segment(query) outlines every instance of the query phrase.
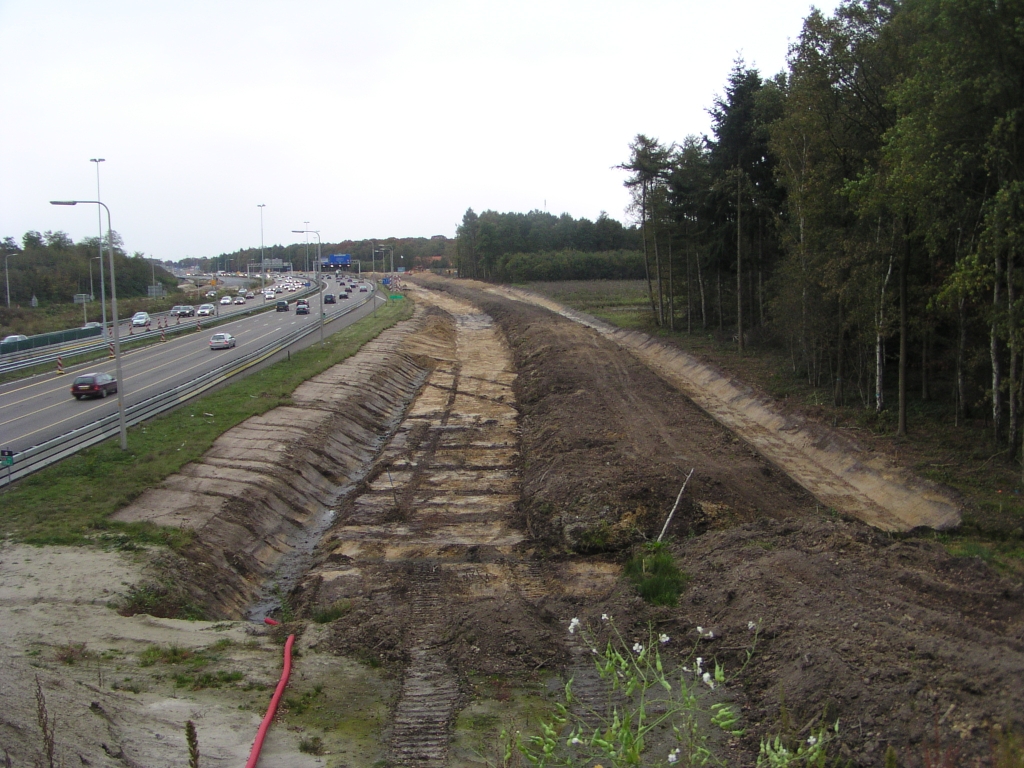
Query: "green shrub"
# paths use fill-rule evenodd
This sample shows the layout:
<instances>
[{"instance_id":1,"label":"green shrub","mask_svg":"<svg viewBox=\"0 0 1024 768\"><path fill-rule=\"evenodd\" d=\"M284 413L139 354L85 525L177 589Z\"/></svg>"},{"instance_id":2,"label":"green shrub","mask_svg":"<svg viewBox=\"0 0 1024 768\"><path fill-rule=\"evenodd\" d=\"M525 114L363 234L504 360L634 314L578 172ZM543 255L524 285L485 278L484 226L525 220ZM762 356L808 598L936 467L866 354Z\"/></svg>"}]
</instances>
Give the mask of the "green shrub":
<instances>
[{"instance_id":1,"label":"green shrub","mask_svg":"<svg viewBox=\"0 0 1024 768\"><path fill-rule=\"evenodd\" d=\"M675 564L672 556L665 545L659 542L645 544L639 553L628 560L624 569L626 576L633 582L642 598L650 604L672 606L676 605L681 592L689 581L689 576L681 571Z\"/></svg>"}]
</instances>

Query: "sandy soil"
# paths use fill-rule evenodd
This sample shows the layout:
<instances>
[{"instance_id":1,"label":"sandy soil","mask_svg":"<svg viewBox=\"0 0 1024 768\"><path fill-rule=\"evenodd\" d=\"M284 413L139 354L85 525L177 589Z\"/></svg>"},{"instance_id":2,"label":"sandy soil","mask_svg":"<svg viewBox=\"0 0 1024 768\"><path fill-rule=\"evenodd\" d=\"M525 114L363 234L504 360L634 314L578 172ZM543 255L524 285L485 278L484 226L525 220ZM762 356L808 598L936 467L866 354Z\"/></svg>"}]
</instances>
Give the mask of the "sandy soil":
<instances>
[{"instance_id":1,"label":"sandy soil","mask_svg":"<svg viewBox=\"0 0 1024 768\"><path fill-rule=\"evenodd\" d=\"M825 500L765 442L732 430L709 396L694 394L647 341L622 338L487 286L430 279L411 291L419 304L415 317L295 393L295 405L229 431L202 461L140 499L121 516L194 526L198 542L184 557L5 545L0 551L1 688L0 741L20 768L39 757L35 674L58 721L58 750L67 765L187 765L183 721L195 720L206 765L242 761L280 666L280 635L244 618L272 611L300 636L293 704L274 730L266 765L483 766L496 730L511 716L524 723L547 706L562 674L575 674L584 697L594 682L584 647L566 631L572 616L595 625L609 612L630 640L646 637L649 624L675 639L663 649L669 663L685 659L703 626L702 653L737 670L752 640L749 621L762 627L755 655L729 694L744 713L745 737L718 744L728 765L753 765L759 739L782 731L802 740L817 723L840 721L840 752L855 765L881 766L888 745L905 766L925 765L930 750L956 755L952 764L991 765L991 744L999 729L1024 728L1024 593L977 561L952 558L926 536L893 535L855 519L865 501L902 520L899 498L921 491L917 481L859 461L856 472L872 479L865 487L842 473L853 464L814 462L842 480ZM622 560L634 545L657 535L688 471L695 470L669 531L672 550L691 580L677 608L650 608L620 576ZM120 615L106 605L135 584L164 585L224 620L219 623ZM800 442L831 448L816 425L799 425ZM297 746L315 735L329 754L312 758ZM663 758L669 743L659 736L650 759ZM946 501L940 488L926 487L938 510ZM771 431L772 421L758 417L755 432ZM885 504L876 489L898 488ZM715 384L722 402L740 402Z\"/></svg>"}]
</instances>

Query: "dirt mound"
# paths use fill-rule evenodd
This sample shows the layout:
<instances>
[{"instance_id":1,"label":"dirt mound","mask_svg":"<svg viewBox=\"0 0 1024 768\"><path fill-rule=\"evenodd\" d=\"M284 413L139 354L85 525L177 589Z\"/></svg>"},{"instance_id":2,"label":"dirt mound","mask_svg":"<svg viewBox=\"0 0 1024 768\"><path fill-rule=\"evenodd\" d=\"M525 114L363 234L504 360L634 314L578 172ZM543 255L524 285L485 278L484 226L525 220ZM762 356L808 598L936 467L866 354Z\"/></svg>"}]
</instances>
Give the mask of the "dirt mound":
<instances>
[{"instance_id":1,"label":"dirt mound","mask_svg":"<svg viewBox=\"0 0 1024 768\"><path fill-rule=\"evenodd\" d=\"M510 301L458 284L444 284L445 289L472 298L498 323L508 338L519 374L516 385L523 450L522 507L529 532L557 547L568 546L578 552L613 551L658 533L690 469L696 470L670 530L677 535L697 534L710 524L814 513L816 500L732 433L713 421L687 398L618 346L589 329L542 308Z\"/></svg>"},{"instance_id":2,"label":"dirt mound","mask_svg":"<svg viewBox=\"0 0 1024 768\"><path fill-rule=\"evenodd\" d=\"M800 731L807 722L839 719L848 754L861 765L880 765L887 745L894 745L904 766L922 765L926 749L952 748L963 766L989 755L992 727L1024 727L1024 602L1022 589L995 576L980 560L950 557L938 543L919 539L896 539L855 523L813 518L787 521L762 520L680 542L675 549L692 580L678 615L681 628L694 623L714 631L716 638L708 650L727 658L733 668L745 660L741 648L750 641L749 621L761 623L763 640L743 682L748 696L747 716L764 730L782 730L787 719Z\"/></svg>"}]
</instances>

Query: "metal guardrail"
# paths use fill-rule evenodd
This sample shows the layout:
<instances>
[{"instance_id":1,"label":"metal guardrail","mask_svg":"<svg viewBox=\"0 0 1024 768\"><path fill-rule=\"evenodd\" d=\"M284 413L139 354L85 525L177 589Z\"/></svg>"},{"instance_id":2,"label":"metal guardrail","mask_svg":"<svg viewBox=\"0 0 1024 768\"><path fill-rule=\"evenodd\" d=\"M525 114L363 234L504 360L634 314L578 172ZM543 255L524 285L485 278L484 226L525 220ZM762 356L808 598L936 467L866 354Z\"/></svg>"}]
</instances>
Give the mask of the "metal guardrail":
<instances>
[{"instance_id":1,"label":"metal guardrail","mask_svg":"<svg viewBox=\"0 0 1024 768\"><path fill-rule=\"evenodd\" d=\"M260 348L181 385L126 408L126 422L130 427L178 406L232 377L264 361L306 336L319 331L320 323L312 323ZM117 435L119 431L119 414L115 412L92 423L15 454L11 467L0 468L0 488L69 456L83 449ZM376 290L365 298L333 315L328 322L343 316L364 305L376 296Z\"/></svg>"},{"instance_id":2,"label":"metal guardrail","mask_svg":"<svg viewBox=\"0 0 1024 768\"><path fill-rule=\"evenodd\" d=\"M105 350L112 341L112 336L98 335L90 342L68 346L64 343L57 342L57 350L48 350L45 354L13 359L9 356L18 352L8 353L3 356L6 360L0 359L0 375L26 369L45 364L53 364L60 358L68 359L75 357ZM121 334L120 341L123 345L129 341L156 339L163 334L177 334L193 329L201 319L197 317L185 323L169 325L165 328L148 330L138 333ZM270 303L225 315L207 316L211 325L275 309ZM312 286L287 299L291 302L314 293L318 290L318 286ZM151 314L153 318L170 317L169 312Z\"/></svg>"}]
</instances>

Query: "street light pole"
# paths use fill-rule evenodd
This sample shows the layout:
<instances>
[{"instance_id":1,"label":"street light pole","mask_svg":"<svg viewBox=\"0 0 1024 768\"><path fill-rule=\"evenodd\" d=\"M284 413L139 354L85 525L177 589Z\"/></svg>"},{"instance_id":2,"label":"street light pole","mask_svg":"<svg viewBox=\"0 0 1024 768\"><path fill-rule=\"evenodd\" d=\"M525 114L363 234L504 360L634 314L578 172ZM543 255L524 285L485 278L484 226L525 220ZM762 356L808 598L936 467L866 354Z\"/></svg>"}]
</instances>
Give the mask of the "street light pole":
<instances>
[{"instance_id":1,"label":"street light pole","mask_svg":"<svg viewBox=\"0 0 1024 768\"><path fill-rule=\"evenodd\" d=\"M305 240L305 272L309 273L309 254L308 231ZM307 231L308 229L309 221L305 221L304 224ZM316 272L316 269L313 271Z\"/></svg>"},{"instance_id":2,"label":"street light pole","mask_svg":"<svg viewBox=\"0 0 1024 768\"><path fill-rule=\"evenodd\" d=\"M103 260L103 246L102 213L98 205L97 209L99 232L99 259L101 290L101 314L104 331L102 332L106 335L107 321L105 291L105 284ZM99 164L106 160L103 158L93 158L89 161L96 163L97 191L97 201L101 201L100 190L100 185Z\"/></svg>"},{"instance_id":3,"label":"street light pole","mask_svg":"<svg viewBox=\"0 0 1024 768\"><path fill-rule=\"evenodd\" d=\"M110 211L107 205L99 201L74 201L51 201L51 205L62 205L73 206L79 203L88 204L96 204L103 207L106 211L108 220L108 230L111 234L111 246L108 250L110 271L111 271L112 306L112 320L118 401L120 444L122 450L127 452L127 437L124 398L124 382L122 374L116 293L116 283L112 242L112 228Z\"/></svg>"},{"instance_id":4,"label":"street light pole","mask_svg":"<svg viewBox=\"0 0 1024 768\"><path fill-rule=\"evenodd\" d=\"M298 233L315 234L318 241L316 263L314 273L314 277L318 289L320 322L320 343L322 347L324 343L324 327L325 307L323 299L323 287L320 280L321 256L321 248L322 244L320 235L318 230L293 230L292 233Z\"/></svg>"},{"instance_id":5,"label":"street light pole","mask_svg":"<svg viewBox=\"0 0 1024 768\"><path fill-rule=\"evenodd\" d=\"M260 211L261 244L261 283L263 291L265 292L266 284L265 258L264 251L263 218L263 209L266 204L257 204Z\"/></svg>"},{"instance_id":6,"label":"street light pole","mask_svg":"<svg viewBox=\"0 0 1024 768\"><path fill-rule=\"evenodd\" d=\"M5 257L5 270L6 292L6 298L7 308L10 309L10 300L9 277L8 264L9 254L5 252L4 259ZM90 264L91 267L91 261Z\"/></svg>"}]
</instances>

